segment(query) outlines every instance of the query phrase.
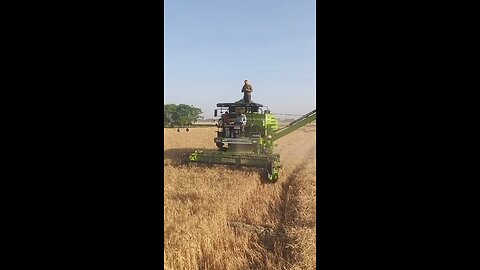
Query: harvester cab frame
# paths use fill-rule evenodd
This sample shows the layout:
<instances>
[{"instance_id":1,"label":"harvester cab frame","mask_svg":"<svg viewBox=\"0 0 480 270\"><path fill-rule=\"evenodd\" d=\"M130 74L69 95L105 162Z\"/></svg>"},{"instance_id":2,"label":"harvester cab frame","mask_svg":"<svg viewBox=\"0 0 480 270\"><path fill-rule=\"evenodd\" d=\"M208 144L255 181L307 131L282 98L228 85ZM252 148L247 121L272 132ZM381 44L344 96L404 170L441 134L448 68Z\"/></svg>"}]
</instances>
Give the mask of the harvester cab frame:
<instances>
[{"instance_id":1,"label":"harvester cab frame","mask_svg":"<svg viewBox=\"0 0 480 270\"><path fill-rule=\"evenodd\" d=\"M217 106L220 110L220 116L217 135L217 139L215 141L218 147L225 150L223 146L224 144L219 138L233 138L258 137L261 132L258 128L255 128L256 125L255 120L261 117L257 116L264 114L263 104L254 103L218 103ZM246 120L245 126L237 122L237 117L242 114L246 116ZM245 140L228 140L231 144L239 143L244 144ZM218 116L218 108L214 111L217 118Z\"/></svg>"},{"instance_id":2,"label":"harvester cab frame","mask_svg":"<svg viewBox=\"0 0 480 270\"><path fill-rule=\"evenodd\" d=\"M234 103L218 103L214 113L215 117L218 117L218 110L220 110L220 117L218 127L214 141L218 149L217 151L203 150L198 150L189 155L185 154L182 159L185 162L243 166L265 168L267 179L271 182L275 182L279 176L279 171L281 167L280 160L280 155L274 152L275 141L288 134L308 124L316 119L316 109L291 122L288 126L280 128L279 122L275 115L271 114L269 109L258 103L250 103L236 102ZM242 112L246 117L246 125L240 125L236 119Z\"/></svg>"}]
</instances>

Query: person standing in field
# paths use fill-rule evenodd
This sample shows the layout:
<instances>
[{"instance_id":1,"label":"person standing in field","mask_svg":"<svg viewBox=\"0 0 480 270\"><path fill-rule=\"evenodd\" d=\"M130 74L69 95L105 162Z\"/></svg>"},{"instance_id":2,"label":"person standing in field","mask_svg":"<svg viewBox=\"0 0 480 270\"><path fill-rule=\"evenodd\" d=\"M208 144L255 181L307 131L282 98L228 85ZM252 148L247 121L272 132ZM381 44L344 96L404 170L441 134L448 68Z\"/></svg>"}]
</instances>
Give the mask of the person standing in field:
<instances>
[{"instance_id":1,"label":"person standing in field","mask_svg":"<svg viewBox=\"0 0 480 270\"><path fill-rule=\"evenodd\" d=\"M252 86L247 79L246 81L245 79L244 84L244 85L241 91L242 92L244 93L244 99L243 99L245 103L252 103L251 96L253 91L253 87Z\"/></svg>"}]
</instances>

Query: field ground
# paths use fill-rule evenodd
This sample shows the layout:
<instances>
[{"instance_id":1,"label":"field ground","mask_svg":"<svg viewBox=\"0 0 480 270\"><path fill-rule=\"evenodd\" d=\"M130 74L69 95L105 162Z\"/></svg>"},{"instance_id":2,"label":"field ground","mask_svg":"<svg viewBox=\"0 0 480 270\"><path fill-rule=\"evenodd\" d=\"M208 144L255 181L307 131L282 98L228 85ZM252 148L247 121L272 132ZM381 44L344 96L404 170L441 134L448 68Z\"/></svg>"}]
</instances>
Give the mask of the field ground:
<instances>
[{"instance_id":1,"label":"field ground","mask_svg":"<svg viewBox=\"0 0 480 270\"><path fill-rule=\"evenodd\" d=\"M217 129L213 127L198 128L192 129L188 132L178 132L174 129L164 129L164 178L164 265L165 269L292 269L315 269L316 203L316 125L308 125L280 139L276 151L281 154L282 167L279 179L275 184L264 183L261 169L243 168L235 168L230 166L184 165L180 164L181 155L199 149L216 149L213 139Z\"/></svg>"}]
</instances>

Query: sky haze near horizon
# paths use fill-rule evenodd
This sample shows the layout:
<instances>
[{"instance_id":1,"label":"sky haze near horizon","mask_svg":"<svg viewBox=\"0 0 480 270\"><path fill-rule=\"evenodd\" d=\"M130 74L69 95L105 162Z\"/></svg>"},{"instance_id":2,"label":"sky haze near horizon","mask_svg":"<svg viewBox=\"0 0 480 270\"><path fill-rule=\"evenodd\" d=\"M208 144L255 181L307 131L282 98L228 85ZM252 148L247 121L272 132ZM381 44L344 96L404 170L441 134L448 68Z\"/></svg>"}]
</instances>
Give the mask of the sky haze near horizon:
<instances>
[{"instance_id":1,"label":"sky haze near horizon","mask_svg":"<svg viewBox=\"0 0 480 270\"><path fill-rule=\"evenodd\" d=\"M316 109L316 39L315 0L205 0L165 0L164 5L164 103L188 104L202 109L204 118L213 118L213 112L218 102L234 102L242 99L241 89L246 78L250 81L254 89L252 100L267 106L275 114L287 113L301 115Z\"/></svg>"}]
</instances>

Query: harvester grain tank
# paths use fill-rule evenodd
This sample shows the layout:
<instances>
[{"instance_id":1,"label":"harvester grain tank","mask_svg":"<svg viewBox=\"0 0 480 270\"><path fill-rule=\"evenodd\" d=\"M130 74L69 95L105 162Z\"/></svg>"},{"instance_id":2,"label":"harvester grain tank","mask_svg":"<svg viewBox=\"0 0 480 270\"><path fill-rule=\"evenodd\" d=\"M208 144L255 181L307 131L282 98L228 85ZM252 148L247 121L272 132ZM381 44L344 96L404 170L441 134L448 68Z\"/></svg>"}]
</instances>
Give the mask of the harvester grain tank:
<instances>
[{"instance_id":1,"label":"harvester grain tank","mask_svg":"<svg viewBox=\"0 0 480 270\"><path fill-rule=\"evenodd\" d=\"M292 132L316 120L316 109L291 122L288 126L280 128L278 119L265 107L261 104L257 103L249 103L237 102L235 103L218 103L214 114L217 118L220 111L221 119L218 126L217 136L213 140L219 150L197 150L193 153L184 155L182 159L184 162L193 163L200 163L243 166L264 168L266 172L266 177L269 181L274 182L278 180L279 170L281 168L280 155L274 152L275 141ZM243 113L247 119L246 125L243 127L235 123L236 116Z\"/></svg>"}]
</instances>

